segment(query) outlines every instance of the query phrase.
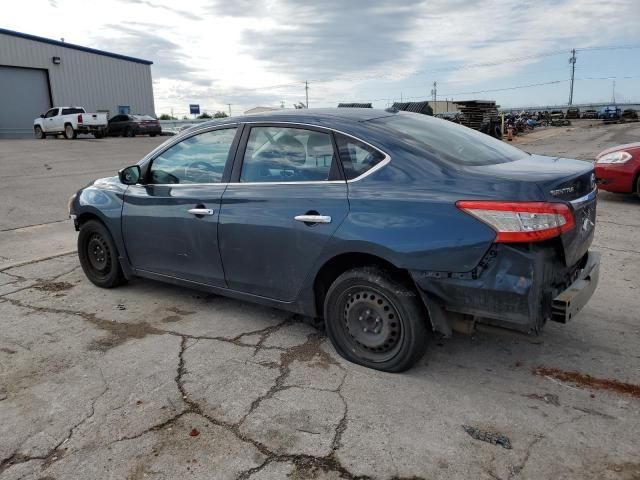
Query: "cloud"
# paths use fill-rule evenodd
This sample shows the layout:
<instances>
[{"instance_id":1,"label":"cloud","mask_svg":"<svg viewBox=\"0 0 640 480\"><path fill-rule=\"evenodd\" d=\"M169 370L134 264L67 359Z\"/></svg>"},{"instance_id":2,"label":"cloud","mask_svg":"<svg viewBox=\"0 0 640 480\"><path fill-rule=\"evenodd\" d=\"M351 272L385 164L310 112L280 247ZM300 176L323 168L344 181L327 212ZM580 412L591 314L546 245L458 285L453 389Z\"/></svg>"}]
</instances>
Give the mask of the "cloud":
<instances>
[{"instance_id":1,"label":"cloud","mask_svg":"<svg viewBox=\"0 0 640 480\"><path fill-rule=\"evenodd\" d=\"M153 9L162 9L174 14L179 15L187 19L196 21L200 21L202 17L191 12L184 10L177 9L170 6L148 0L126 0L126 3L130 4L134 4L143 5L149 7Z\"/></svg>"},{"instance_id":2,"label":"cloud","mask_svg":"<svg viewBox=\"0 0 640 480\"><path fill-rule=\"evenodd\" d=\"M163 32L163 27L159 25L131 22L126 22L122 24L107 24L104 28L111 33L108 37L100 37L95 40L102 48L119 53L153 61L153 74L155 79L189 79L192 83L208 85L207 80L198 77L200 70L192 66L189 61L189 57L178 44L166 39L164 34L155 32Z\"/></svg>"},{"instance_id":3,"label":"cloud","mask_svg":"<svg viewBox=\"0 0 640 480\"><path fill-rule=\"evenodd\" d=\"M266 14L276 25L267 29L264 25L244 30L241 39L244 53L265 64L266 68L278 73L295 74L298 79L311 78L329 78L357 71L374 69L381 66L390 65L408 55L413 45L404 37L417 23L415 12L422 2L418 0L404 1L401 5L381 0L373 0L365 3L340 0L326 0L322 2L311 0L284 0L271 4L270 8L260 7L256 10L241 2L218 2L214 7L219 14L254 18Z\"/></svg>"}]
</instances>

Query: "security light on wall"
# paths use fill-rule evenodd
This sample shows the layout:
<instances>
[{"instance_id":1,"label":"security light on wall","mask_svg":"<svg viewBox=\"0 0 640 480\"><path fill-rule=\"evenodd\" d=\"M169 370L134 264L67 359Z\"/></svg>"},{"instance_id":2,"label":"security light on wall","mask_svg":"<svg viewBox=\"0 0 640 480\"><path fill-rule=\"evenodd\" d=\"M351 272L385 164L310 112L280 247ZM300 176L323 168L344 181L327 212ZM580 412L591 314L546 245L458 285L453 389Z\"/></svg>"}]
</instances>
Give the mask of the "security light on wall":
<instances>
[{"instance_id":1,"label":"security light on wall","mask_svg":"<svg viewBox=\"0 0 640 480\"><path fill-rule=\"evenodd\" d=\"M57 56L53 56L52 59L53 64L57 65L61 64L61 58Z\"/></svg>"}]
</instances>

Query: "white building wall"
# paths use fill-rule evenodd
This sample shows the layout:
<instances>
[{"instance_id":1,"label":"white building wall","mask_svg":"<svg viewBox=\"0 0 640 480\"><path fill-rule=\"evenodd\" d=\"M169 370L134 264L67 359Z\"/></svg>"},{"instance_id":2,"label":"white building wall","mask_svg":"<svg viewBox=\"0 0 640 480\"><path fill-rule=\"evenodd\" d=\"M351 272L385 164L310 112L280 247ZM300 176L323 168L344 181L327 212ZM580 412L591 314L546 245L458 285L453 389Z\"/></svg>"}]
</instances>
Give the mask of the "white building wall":
<instances>
[{"instance_id":1,"label":"white building wall","mask_svg":"<svg viewBox=\"0 0 640 480\"><path fill-rule=\"evenodd\" d=\"M39 68L48 70L53 106L71 105L84 107L89 111L108 110L111 116L118 114L118 105L129 105L132 113L151 114L155 113L150 65L79 50L0 33L0 65L22 67ZM60 57L62 63L56 66L51 59L55 56Z\"/></svg>"}]
</instances>

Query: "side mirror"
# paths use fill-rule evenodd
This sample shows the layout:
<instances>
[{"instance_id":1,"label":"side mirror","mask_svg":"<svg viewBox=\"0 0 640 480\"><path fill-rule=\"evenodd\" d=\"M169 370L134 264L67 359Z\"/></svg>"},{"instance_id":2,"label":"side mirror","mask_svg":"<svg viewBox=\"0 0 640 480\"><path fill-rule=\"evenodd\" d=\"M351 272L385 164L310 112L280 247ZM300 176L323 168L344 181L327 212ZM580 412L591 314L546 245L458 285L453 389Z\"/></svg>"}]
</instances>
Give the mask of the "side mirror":
<instances>
[{"instance_id":1,"label":"side mirror","mask_svg":"<svg viewBox=\"0 0 640 480\"><path fill-rule=\"evenodd\" d=\"M134 185L138 183L140 179L141 175L141 171L139 165L133 165L120 170L119 169L118 175L121 182L126 185Z\"/></svg>"},{"instance_id":2,"label":"side mirror","mask_svg":"<svg viewBox=\"0 0 640 480\"><path fill-rule=\"evenodd\" d=\"M42 114L41 113L40 118L45 118L45 116L46 115Z\"/></svg>"}]
</instances>

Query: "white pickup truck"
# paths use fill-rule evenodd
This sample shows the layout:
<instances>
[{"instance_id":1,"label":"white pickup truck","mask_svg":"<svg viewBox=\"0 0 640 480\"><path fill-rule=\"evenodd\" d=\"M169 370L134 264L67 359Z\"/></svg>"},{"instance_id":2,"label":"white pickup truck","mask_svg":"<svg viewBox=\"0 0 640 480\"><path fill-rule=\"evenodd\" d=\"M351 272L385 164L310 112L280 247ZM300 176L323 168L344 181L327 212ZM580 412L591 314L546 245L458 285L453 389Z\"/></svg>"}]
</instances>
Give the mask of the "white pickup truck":
<instances>
[{"instance_id":1,"label":"white pickup truck","mask_svg":"<svg viewBox=\"0 0 640 480\"><path fill-rule=\"evenodd\" d=\"M37 139L44 139L48 135L53 135L64 134L65 138L70 139L76 138L78 133L91 133L97 138L101 138L105 136L108 124L106 113L87 113L83 107L53 107L44 114L34 120L34 133Z\"/></svg>"}]
</instances>

